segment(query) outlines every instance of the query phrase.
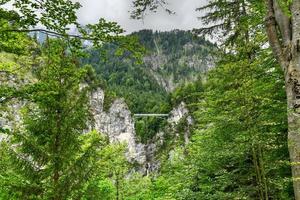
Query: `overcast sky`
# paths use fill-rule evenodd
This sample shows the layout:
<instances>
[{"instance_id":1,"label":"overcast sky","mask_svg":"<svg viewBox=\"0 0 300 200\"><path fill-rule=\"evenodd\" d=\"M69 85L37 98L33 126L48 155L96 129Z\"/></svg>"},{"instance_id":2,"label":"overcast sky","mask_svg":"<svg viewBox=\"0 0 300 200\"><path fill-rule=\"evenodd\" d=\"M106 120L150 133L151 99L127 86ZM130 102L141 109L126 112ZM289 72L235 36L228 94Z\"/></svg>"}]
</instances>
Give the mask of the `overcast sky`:
<instances>
[{"instance_id":1,"label":"overcast sky","mask_svg":"<svg viewBox=\"0 0 300 200\"><path fill-rule=\"evenodd\" d=\"M195 11L195 8L199 7L209 0L169 0L168 8L169 8L177 13L174 15L169 15L163 11L153 14L148 14L143 21L130 19L130 15L129 11L131 10L132 0L80 0L79 2L83 5L78 14L80 22L84 24L87 23L95 23L101 17L102 17L108 20L117 22L129 33L139 30L144 29L150 29L163 31L167 30L180 29L189 30L197 27L201 27L201 22L197 18L202 14Z\"/></svg>"}]
</instances>

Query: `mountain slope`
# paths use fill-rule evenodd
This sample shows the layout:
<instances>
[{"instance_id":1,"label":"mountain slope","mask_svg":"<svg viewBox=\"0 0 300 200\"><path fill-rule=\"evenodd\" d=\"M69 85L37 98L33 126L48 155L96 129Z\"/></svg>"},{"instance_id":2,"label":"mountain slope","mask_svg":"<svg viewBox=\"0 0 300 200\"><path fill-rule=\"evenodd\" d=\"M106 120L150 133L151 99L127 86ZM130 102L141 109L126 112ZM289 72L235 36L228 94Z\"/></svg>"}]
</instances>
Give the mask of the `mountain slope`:
<instances>
[{"instance_id":1,"label":"mountain slope","mask_svg":"<svg viewBox=\"0 0 300 200\"><path fill-rule=\"evenodd\" d=\"M144 59L144 66L148 71L166 91L171 92L178 86L196 79L199 74L205 73L215 64L211 54L215 46L211 43L203 38L194 36L191 32L187 31L176 30L169 32L153 32L150 30L144 30L133 34L140 39L141 43L145 46L148 51Z\"/></svg>"}]
</instances>

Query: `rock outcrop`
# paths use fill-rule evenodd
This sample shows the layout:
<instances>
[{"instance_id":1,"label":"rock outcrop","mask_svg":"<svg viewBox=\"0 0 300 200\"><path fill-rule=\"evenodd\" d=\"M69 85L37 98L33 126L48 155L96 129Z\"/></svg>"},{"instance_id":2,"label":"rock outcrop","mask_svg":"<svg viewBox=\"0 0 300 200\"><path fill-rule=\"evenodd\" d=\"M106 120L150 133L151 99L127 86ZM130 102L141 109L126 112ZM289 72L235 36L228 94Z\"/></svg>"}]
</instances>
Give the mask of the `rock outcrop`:
<instances>
[{"instance_id":1,"label":"rock outcrop","mask_svg":"<svg viewBox=\"0 0 300 200\"><path fill-rule=\"evenodd\" d=\"M179 124L182 121L180 120L185 120L186 129L185 129L183 133L185 145L186 145L189 143L190 133L190 129L189 127L193 124L193 120L185 103L183 102L180 103L180 104L171 111L170 116L168 119L168 122L174 130L175 129L177 128L175 126ZM181 133L176 133L179 134Z\"/></svg>"},{"instance_id":2,"label":"rock outcrop","mask_svg":"<svg viewBox=\"0 0 300 200\"><path fill-rule=\"evenodd\" d=\"M133 119L124 99L116 99L111 105L108 111L103 111L104 97L104 91L100 88L92 93L91 98L91 105L92 113L94 117L92 128L108 136L110 142L114 143L118 142L122 143L126 143L128 147L127 151L126 156L130 162L136 162L141 165L145 164L146 159L145 150L145 146L142 144L137 142Z\"/></svg>"},{"instance_id":3,"label":"rock outcrop","mask_svg":"<svg viewBox=\"0 0 300 200\"><path fill-rule=\"evenodd\" d=\"M113 101L108 111L103 110L105 96L104 91L99 88L91 94L91 107L94 120L93 124L91 125L91 129L94 129L107 136L112 143L127 143L127 150L126 157L130 162L139 164L141 172L146 174L152 171L156 171L159 167L159 162L156 158L156 155L164 143L166 134L174 134L175 138L179 138L179 134L183 134L184 136L185 143L188 143L189 137L189 128L183 132L176 132L176 127L183 119L187 121L187 124L192 125L192 119L189 115L189 111L186 107L185 103L181 103L169 113L170 115L167 120L168 122L168 128L157 133L153 139L146 144L139 143L137 139L132 115L123 98L117 99Z\"/></svg>"},{"instance_id":4,"label":"rock outcrop","mask_svg":"<svg viewBox=\"0 0 300 200\"><path fill-rule=\"evenodd\" d=\"M0 129L3 131L7 131L7 130L11 131L16 129L20 129L23 127L21 126L22 118L20 111L22 107L26 104L26 102L22 100L18 100L17 98L10 98L6 99L5 95L0 97ZM31 71L27 72L28 71L24 70L23 74L12 73L6 72L4 69L0 74L0 87L5 88L19 88L28 84L35 82L30 72ZM11 54L0 53L0 58L4 57L8 57L8 60L13 60L14 56L13 58ZM8 137L8 136L0 133L0 141ZM14 67L20 67L15 63L14 63Z\"/></svg>"},{"instance_id":5,"label":"rock outcrop","mask_svg":"<svg viewBox=\"0 0 300 200\"><path fill-rule=\"evenodd\" d=\"M184 138L183 144L186 145L189 143L190 133L190 127L193 123L193 120L185 103L181 102L180 104L171 111L167 120L167 126L163 129L158 132L155 136L145 147L146 155L146 159L147 163L145 164L146 168L146 174L152 171L158 170L160 166L158 155L162 147L168 142L166 138L171 136L173 144L180 140L180 138ZM183 123L185 126L184 130L178 130L179 123Z\"/></svg>"}]
</instances>

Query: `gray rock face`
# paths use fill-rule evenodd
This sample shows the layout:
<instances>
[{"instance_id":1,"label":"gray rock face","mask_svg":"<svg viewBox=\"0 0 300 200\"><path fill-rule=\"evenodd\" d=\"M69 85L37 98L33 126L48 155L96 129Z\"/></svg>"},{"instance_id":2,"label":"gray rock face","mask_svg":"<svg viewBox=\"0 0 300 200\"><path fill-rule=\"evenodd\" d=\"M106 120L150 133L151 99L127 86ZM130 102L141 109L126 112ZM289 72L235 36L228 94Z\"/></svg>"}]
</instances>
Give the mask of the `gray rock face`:
<instances>
[{"instance_id":1,"label":"gray rock face","mask_svg":"<svg viewBox=\"0 0 300 200\"><path fill-rule=\"evenodd\" d=\"M165 142L166 135L171 134L174 141L174 142L179 139L181 134L183 134L184 141L184 145L187 145L189 143L190 133L190 127L193 123L193 119L190 115L185 103L183 102L182 102L170 112L170 115L167 120L168 123L167 127L163 130L159 131L152 140L152 141L148 143L145 147L146 153L146 158L147 162L145 166L146 166L146 174L147 174L152 171L157 171L160 167L160 163L158 159L157 160L157 155L160 149L164 144L166 141ZM183 120L184 120L186 125L187 125L186 129L182 132L181 132L177 130L177 126ZM172 155L172 149L169 154Z\"/></svg>"},{"instance_id":2,"label":"gray rock face","mask_svg":"<svg viewBox=\"0 0 300 200\"><path fill-rule=\"evenodd\" d=\"M0 116L0 128L6 130L12 131L17 129L19 130L23 128L24 127L20 126L22 121L22 117L20 112L21 108L27 103L25 101L21 101L16 99L10 99L10 100L6 102L6 98L2 97L0 99L0 111L1 109ZM26 77L21 77L21 78L16 75L3 72L0 72L0 87L5 86L18 88L22 85L24 85L34 81L34 80L29 79L30 75L24 76ZM8 138L8 136L0 133L0 141L1 141L6 138Z\"/></svg>"},{"instance_id":3,"label":"gray rock face","mask_svg":"<svg viewBox=\"0 0 300 200\"><path fill-rule=\"evenodd\" d=\"M181 119L189 113L188 109L186 108L186 104L183 102L181 102L178 106L171 111L170 116L168 119L168 123L173 124L178 124Z\"/></svg>"},{"instance_id":4,"label":"gray rock face","mask_svg":"<svg viewBox=\"0 0 300 200\"><path fill-rule=\"evenodd\" d=\"M183 102L181 102L178 106L171 111L170 116L168 119L168 123L173 126L173 128L184 118L186 117L186 122L187 128L184 132L183 134L184 134L185 145L187 145L189 143L190 133L189 127L193 124L193 120L191 116L190 117L189 112L185 103Z\"/></svg>"},{"instance_id":5,"label":"gray rock face","mask_svg":"<svg viewBox=\"0 0 300 200\"><path fill-rule=\"evenodd\" d=\"M108 136L110 142L115 143L126 143L128 147L127 150L126 156L130 162L136 162L141 165L145 163L146 159L145 151L145 147L142 143L137 143L136 135L134 127L134 122L132 118L131 113L123 99L118 99L113 102L111 106L107 112L103 110L104 96L103 90L99 88L91 95L91 103L92 113L94 117L94 122L92 128Z\"/></svg>"},{"instance_id":6,"label":"gray rock face","mask_svg":"<svg viewBox=\"0 0 300 200\"><path fill-rule=\"evenodd\" d=\"M207 72L214 67L215 63L215 59L212 55L208 54L202 54L197 52L206 51L211 51L206 45L201 45L190 42L178 48L176 55L167 53L162 50L163 48L161 42L157 42L154 38L154 42L156 47L156 52L152 54L145 56L143 59L147 69L149 70L149 74L156 80L158 84L164 88L168 92L172 92L179 86L185 83L197 80L199 73ZM186 68L184 77L179 73L175 72L179 69L177 68Z\"/></svg>"},{"instance_id":7,"label":"gray rock face","mask_svg":"<svg viewBox=\"0 0 300 200\"><path fill-rule=\"evenodd\" d=\"M90 128L96 130L103 134L107 135L111 143L127 143L127 151L126 156L129 161L133 163L138 163L141 167L140 172L146 174L150 173L149 172L158 170L160 165L156 158L156 155L160 148L164 144L165 130L159 131L149 144L142 144L138 142L134 126L134 122L130 111L124 100L125 99L117 99L113 102L108 111L104 111L103 107L105 94L103 90L99 88L91 94L91 105L92 113L94 117L94 121ZM188 124L192 124L192 120L186 107L185 103L182 102L175 108L171 111L170 116L167 120L170 128L169 127L168 131L175 132L171 134L181 134L174 131L177 124L185 117L188 122ZM184 133L185 143L188 143L189 135L189 129Z\"/></svg>"}]
</instances>

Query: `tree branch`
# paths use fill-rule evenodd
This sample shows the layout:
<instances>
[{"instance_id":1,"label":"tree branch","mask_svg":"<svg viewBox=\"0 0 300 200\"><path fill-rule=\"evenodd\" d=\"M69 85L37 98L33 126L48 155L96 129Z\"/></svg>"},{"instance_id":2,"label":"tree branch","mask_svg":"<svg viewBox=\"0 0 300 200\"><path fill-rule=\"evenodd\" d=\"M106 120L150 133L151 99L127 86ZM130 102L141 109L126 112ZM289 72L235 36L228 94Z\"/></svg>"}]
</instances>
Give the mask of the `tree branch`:
<instances>
[{"instance_id":1,"label":"tree branch","mask_svg":"<svg viewBox=\"0 0 300 200\"><path fill-rule=\"evenodd\" d=\"M273 3L273 7L276 21L282 35L284 46L288 46L291 40L292 35L291 30L291 21L290 17L285 14L280 6L277 1L278 0L274 0Z\"/></svg>"},{"instance_id":2,"label":"tree branch","mask_svg":"<svg viewBox=\"0 0 300 200\"><path fill-rule=\"evenodd\" d=\"M67 37L78 38L78 39L94 41L98 39L96 39L91 37L86 37L78 35L70 34L65 34L52 31L44 29L8 29L0 31L1 32L18 32L23 33L21 32L25 33L28 32L26 33L35 32L39 32L47 34L50 34L54 36L61 37Z\"/></svg>"},{"instance_id":3,"label":"tree branch","mask_svg":"<svg viewBox=\"0 0 300 200\"><path fill-rule=\"evenodd\" d=\"M273 52L283 71L285 72L287 71L288 63L288 62L284 55L282 46L279 40L276 27L276 20L274 10L274 4L273 0L265 0L267 8L267 14L265 22L266 26L267 34L269 41L271 47Z\"/></svg>"},{"instance_id":4,"label":"tree branch","mask_svg":"<svg viewBox=\"0 0 300 200\"><path fill-rule=\"evenodd\" d=\"M12 32L23 33L38 32L42 33L56 37L67 38L75 38L88 41L99 42L100 40L99 38L95 37L90 37L78 35L73 34L69 34L59 33L57 32L44 29L7 29L5 30L0 30L0 34L2 32ZM106 42L112 44L125 49L132 54L135 54L135 51L141 51L138 49L131 49L129 48L125 45L121 43L118 43L118 39L114 40L111 40L107 41ZM108 37L104 38L107 39L107 38ZM104 42L106 41L102 41L103 42Z\"/></svg>"}]
</instances>

